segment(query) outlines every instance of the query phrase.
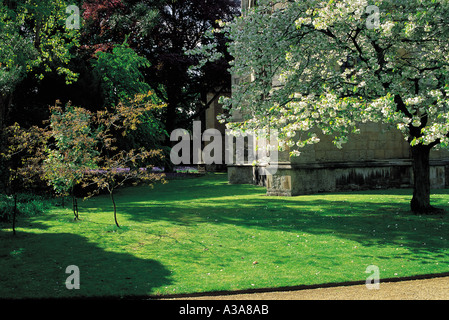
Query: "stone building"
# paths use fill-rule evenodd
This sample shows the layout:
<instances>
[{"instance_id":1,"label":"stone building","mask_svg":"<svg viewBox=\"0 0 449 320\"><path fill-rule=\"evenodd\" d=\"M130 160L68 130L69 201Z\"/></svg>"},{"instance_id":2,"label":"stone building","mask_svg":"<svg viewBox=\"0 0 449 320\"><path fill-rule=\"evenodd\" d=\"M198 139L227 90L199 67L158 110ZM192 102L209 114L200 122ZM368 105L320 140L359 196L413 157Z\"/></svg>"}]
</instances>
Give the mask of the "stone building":
<instances>
[{"instance_id":1,"label":"stone building","mask_svg":"<svg viewBox=\"0 0 449 320\"><path fill-rule=\"evenodd\" d=\"M290 158L287 152L280 153L275 163L263 164L256 166L250 163L242 164L231 164L227 167L229 183L234 184L246 183L267 186L267 195L274 195L291 196L321 192L384 188L398 188L411 187L413 183L413 176L410 147L399 130L391 129L380 123L367 123L360 127L361 133L352 135L342 149L338 149L331 141L331 137L317 134L321 141L317 144L309 145L302 150L299 157ZM431 188L444 188L449 186L449 150L431 150L430 172ZM242 0L242 11L256 4L254 0ZM276 173L264 175L265 169L269 165L278 167ZM208 114L215 115L221 106L215 104ZM208 117L206 122L211 126L213 119Z\"/></svg>"},{"instance_id":2,"label":"stone building","mask_svg":"<svg viewBox=\"0 0 449 320\"><path fill-rule=\"evenodd\" d=\"M205 125L205 130L212 129L217 129L220 134L220 138L222 142L222 149L223 153L222 158L223 160L225 156L224 154L225 148L225 140L221 138L224 136L226 128L225 124L218 121L217 117L224 112L222 106L219 102L219 97L216 92L212 93L212 92L207 94L207 99L209 106L205 111L204 116L204 120L202 121ZM207 171L226 171L226 164L222 163L217 163L213 164L203 164L199 166L204 168ZM220 96L229 96L231 93L226 90L219 88ZM204 142L204 146L208 144L208 142ZM215 136L213 139L216 140Z\"/></svg>"}]
</instances>

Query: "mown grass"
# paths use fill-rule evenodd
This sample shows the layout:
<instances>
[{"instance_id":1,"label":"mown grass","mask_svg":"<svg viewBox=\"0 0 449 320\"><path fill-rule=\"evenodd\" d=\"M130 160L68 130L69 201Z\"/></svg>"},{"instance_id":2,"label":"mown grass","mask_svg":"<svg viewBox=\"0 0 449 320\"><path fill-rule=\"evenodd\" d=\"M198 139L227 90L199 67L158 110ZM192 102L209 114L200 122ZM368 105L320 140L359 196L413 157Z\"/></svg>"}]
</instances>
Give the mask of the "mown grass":
<instances>
[{"instance_id":1,"label":"mown grass","mask_svg":"<svg viewBox=\"0 0 449 320\"><path fill-rule=\"evenodd\" d=\"M22 218L17 222L17 234L14 238L9 224L0 224L0 298L83 297L166 295L223 290L234 290L303 285L363 280L369 275L364 272L369 265L379 266L381 278L401 277L449 271L449 216L416 216L408 211L411 190L385 190L290 197L266 197L264 188L247 185L229 185L224 174L212 174L201 178L174 180L151 189L147 187L135 187L123 189L117 193L118 218L122 228L115 227L110 199L106 196L99 196L79 204L81 221L73 221L73 214L70 208L54 207L43 216ZM80 290L68 290L65 285L66 278L65 267L76 264L80 271ZM432 200L435 205L448 209L449 190L434 190Z\"/></svg>"}]
</instances>

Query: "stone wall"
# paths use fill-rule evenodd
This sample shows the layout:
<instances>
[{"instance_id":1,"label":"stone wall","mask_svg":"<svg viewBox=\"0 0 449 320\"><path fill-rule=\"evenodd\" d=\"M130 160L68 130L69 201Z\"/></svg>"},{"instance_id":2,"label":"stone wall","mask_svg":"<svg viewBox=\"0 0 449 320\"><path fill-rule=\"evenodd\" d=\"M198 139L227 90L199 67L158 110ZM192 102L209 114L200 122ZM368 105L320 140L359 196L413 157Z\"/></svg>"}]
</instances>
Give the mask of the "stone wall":
<instances>
[{"instance_id":1,"label":"stone wall","mask_svg":"<svg viewBox=\"0 0 449 320\"><path fill-rule=\"evenodd\" d=\"M389 128L381 124L370 123L361 126L361 133L352 135L341 150L332 144L332 138L328 136L318 135L321 140L319 143L305 147L299 157L289 158L287 151L279 155L279 163L273 164L278 168L276 174L263 176L264 168L248 166L228 166L228 177L230 183L246 183L257 184L266 186L268 195L290 196L323 192L330 192L348 190L357 190L387 188L398 188L411 187L413 182L412 164L410 158L410 148L408 142L404 140L403 136L398 130ZM431 170L430 175L432 188L443 188L449 186L449 150L432 150L431 155Z\"/></svg>"},{"instance_id":2,"label":"stone wall","mask_svg":"<svg viewBox=\"0 0 449 320\"><path fill-rule=\"evenodd\" d=\"M333 137L324 135L317 132L320 142L316 144L307 146L302 150L301 156L290 159L292 163L334 162L347 161L366 161L392 159L410 159L410 150L408 142L404 140L402 133L395 129L390 129L377 123L368 123L360 125L360 134L351 134L347 143L343 144L343 149L338 149L332 142Z\"/></svg>"},{"instance_id":3,"label":"stone wall","mask_svg":"<svg viewBox=\"0 0 449 320\"><path fill-rule=\"evenodd\" d=\"M413 180L413 175L410 161L374 161L370 162L329 163L315 166L306 166L284 165L279 167L277 174L267 176L266 183L267 191L267 195L290 196L323 192L329 192L353 190L385 189L390 188L408 188L412 186ZM444 188L448 186L448 182L446 176L449 169L449 162L444 163L434 163L431 165L430 176L432 188Z\"/></svg>"}]
</instances>

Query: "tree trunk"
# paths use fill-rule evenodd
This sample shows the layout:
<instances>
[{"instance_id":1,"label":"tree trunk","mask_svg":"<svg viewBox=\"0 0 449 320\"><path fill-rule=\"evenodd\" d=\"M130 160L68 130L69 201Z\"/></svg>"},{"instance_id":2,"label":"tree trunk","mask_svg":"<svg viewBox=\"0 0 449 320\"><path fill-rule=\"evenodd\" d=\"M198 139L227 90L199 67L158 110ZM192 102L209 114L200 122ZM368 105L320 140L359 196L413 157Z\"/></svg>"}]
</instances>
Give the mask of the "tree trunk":
<instances>
[{"instance_id":1,"label":"tree trunk","mask_svg":"<svg viewBox=\"0 0 449 320\"><path fill-rule=\"evenodd\" d=\"M118 228L120 228L120 225L118 224L116 212L116 206L113 194L113 192L110 192L110 195L113 206L114 217L115 223Z\"/></svg>"},{"instance_id":2,"label":"tree trunk","mask_svg":"<svg viewBox=\"0 0 449 320\"><path fill-rule=\"evenodd\" d=\"M6 105L4 97L0 94L0 130L3 132L4 129L6 125L5 126L6 110Z\"/></svg>"},{"instance_id":3,"label":"tree trunk","mask_svg":"<svg viewBox=\"0 0 449 320\"><path fill-rule=\"evenodd\" d=\"M74 194L72 192L72 206L73 212L75 217L74 220L79 220L79 217L77 205L77 200Z\"/></svg>"},{"instance_id":4,"label":"tree trunk","mask_svg":"<svg viewBox=\"0 0 449 320\"><path fill-rule=\"evenodd\" d=\"M75 197L75 205L76 215L76 219L79 220L79 216L78 205L76 195Z\"/></svg>"},{"instance_id":5,"label":"tree trunk","mask_svg":"<svg viewBox=\"0 0 449 320\"><path fill-rule=\"evenodd\" d=\"M417 214L434 214L441 213L441 210L430 205L430 163L429 159L431 147L423 145L411 146L413 173L414 178L413 187L413 196L411 202L411 211Z\"/></svg>"},{"instance_id":6,"label":"tree trunk","mask_svg":"<svg viewBox=\"0 0 449 320\"><path fill-rule=\"evenodd\" d=\"M165 139L164 145L171 149L175 143L170 140L170 136L173 130L177 129L177 121L180 115L177 115L176 108L178 108L180 103L179 98L182 94L181 87L176 84L178 83L174 83L166 86L166 93L168 102L165 108L164 107L165 111L163 115L163 121L165 129L168 134ZM165 172L169 173L174 171L174 166L171 161L165 161Z\"/></svg>"},{"instance_id":7,"label":"tree trunk","mask_svg":"<svg viewBox=\"0 0 449 320\"><path fill-rule=\"evenodd\" d=\"M12 94L6 95L1 95L0 93L0 130L4 131L4 129L7 125L7 120L9 111L11 107L12 101Z\"/></svg>"},{"instance_id":8,"label":"tree trunk","mask_svg":"<svg viewBox=\"0 0 449 320\"><path fill-rule=\"evenodd\" d=\"M17 195L18 194L14 193L14 205L13 214L12 223L13 235L16 235L15 225L16 223L17 207Z\"/></svg>"}]
</instances>

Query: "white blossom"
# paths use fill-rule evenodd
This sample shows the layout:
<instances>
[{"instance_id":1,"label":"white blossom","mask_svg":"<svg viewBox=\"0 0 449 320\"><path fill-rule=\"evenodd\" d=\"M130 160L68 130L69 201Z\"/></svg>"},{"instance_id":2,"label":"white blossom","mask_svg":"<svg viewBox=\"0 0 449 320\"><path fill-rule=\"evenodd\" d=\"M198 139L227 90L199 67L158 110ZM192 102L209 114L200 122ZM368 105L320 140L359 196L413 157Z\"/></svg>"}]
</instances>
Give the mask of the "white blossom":
<instances>
[{"instance_id":1,"label":"white blossom","mask_svg":"<svg viewBox=\"0 0 449 320\"><path fill-rule=\"evenodd\" d=\"M376 1L380 15L380 29L370 29L366 27L366 9L369 4L366 0L318 0L274 1L283 4L280 9L273 11L273 0L260 0L256 8L250 10L223 28L232 40L229 44L229 52L235 59L230 70L233 74L247 80L234 84L232 98L224 100L225 108L242 110L243 121L237 125L253 129L269 127L281 130L287 140L283 145L298 148L320 141L316 136L296 133L305 133L317 128L325 134L332 134L336 147L342 147L351 132L358 132L359 124L367 122L381 122L393 125L404 134L404 139L417 143L430 144L438 141L443 146L448 146L449 118L449 52L449 29L443 21L449 21L449 4L445 1L397 0ZM412 127L420 128L421 137L410 137L417 130L408 130Z\"/></svg>"}]
</instances>

